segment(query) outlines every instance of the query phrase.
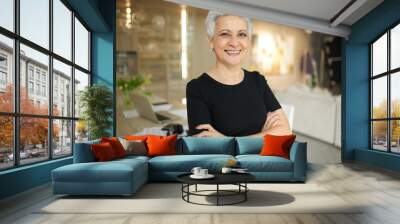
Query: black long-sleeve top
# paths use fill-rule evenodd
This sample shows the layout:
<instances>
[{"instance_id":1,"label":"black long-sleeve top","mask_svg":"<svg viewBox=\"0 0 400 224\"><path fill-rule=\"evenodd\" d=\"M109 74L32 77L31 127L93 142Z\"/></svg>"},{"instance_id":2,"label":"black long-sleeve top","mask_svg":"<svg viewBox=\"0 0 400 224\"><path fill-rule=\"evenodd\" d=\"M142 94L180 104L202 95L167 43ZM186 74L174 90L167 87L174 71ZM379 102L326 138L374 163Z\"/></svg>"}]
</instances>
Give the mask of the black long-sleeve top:
<instances>
[{"instance_id":1,"label":"black long-sleeve top","mask_svg":"<svg viewBox=\"0 0 400 224\"><path fill-rule=\"evenodd\" d=\"M208 74L204 73L199 77L188 82L186 87L187 109L189 128L189 135L198 134L201 130L194 129L201 124L209 124L221 133L227 136L246 136L260 132L266 120L267 112L277 110L281 107L267 83L264 77L257 72L251 72L244 70L244 78L240 83L233 85L227 85L219 82L212 78Z\"/></svg>"}]
</instances>

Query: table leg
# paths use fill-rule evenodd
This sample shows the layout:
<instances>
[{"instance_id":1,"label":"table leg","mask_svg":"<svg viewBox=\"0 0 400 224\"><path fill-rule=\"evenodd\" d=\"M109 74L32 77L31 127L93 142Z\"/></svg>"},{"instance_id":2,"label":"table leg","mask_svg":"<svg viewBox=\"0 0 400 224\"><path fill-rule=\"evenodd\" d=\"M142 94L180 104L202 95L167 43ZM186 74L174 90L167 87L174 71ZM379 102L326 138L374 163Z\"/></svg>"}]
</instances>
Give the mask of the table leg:
<instances>
[{"instance_id":1,"label":"table leg","mask_svg":"<svg viewBox=\"0 0 400 224\"><path fill-rule=\"evenodd\" d=\"M217 184L217 206L219 206L219 184Z\"/></svg>"},{"instance_id":2,"label":"table leg","mask_svg":"<svg viewBox=\"0 0 400 224\"><path fill-rule=\"evenodd\" d=\"M245 184L245 201L247 201L247 191L248 193L247 185L247 181Z\"/></svg>"},{"instance_id":3,"label":"table leg","mask_svg":"<svg viewBox=\"0 0 400 224\"><path fill-rule=\"evenodd\" d=\"M190 192L190 184L188 184L187 187L187 192L188 190L187 197L187 201L190 202L189 198Z\"/></svg>"}]
</instances>

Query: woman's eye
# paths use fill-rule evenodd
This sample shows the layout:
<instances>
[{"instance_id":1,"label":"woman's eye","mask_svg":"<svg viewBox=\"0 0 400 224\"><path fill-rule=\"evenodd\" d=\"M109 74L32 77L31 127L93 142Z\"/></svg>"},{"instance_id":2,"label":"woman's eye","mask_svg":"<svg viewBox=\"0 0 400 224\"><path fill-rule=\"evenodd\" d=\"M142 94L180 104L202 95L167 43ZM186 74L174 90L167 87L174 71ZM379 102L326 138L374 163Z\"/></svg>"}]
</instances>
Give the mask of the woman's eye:
<instances>
[{"instance_id":1,"label":"woman's eye","mask_svg":"<svg viewBox=\"0 0 400 224\"><path fill-rule=\"evenodd\" d=\"M226 33L221 33L220 36L228 36L230 34Z\"/></svg>"},{"instance_id":2,"label":"woman's eye","mask_svg":"<svg viewBox=\"0 0 400 224\"><path fill-rule=\"evenodd\" d=\"M239 36L240 37L244 38L248 36L247 35L246 33L240 33Z\"/></svg>"}]
</instances>

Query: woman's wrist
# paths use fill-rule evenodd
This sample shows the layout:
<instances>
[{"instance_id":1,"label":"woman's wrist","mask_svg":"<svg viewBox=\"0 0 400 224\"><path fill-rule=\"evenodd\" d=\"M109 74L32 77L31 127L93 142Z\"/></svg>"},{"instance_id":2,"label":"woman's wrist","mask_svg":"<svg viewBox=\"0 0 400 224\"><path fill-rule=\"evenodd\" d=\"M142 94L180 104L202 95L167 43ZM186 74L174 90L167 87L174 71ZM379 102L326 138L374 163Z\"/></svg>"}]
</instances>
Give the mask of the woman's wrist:
<instances>
[{"instance_id":1,"label":"woman's wrist","mask_svg":"<svg viewBox=\"0 0 400 224\"><path fill-rule=\"evenodd\" d=\"M280 126L276 126L271 128L270 128L263 131L261 131L265 134L263 135L267 134L274 135L290 135L292 134L292 130L291 132L290 128Z\"/></svg>"}]
</instances>

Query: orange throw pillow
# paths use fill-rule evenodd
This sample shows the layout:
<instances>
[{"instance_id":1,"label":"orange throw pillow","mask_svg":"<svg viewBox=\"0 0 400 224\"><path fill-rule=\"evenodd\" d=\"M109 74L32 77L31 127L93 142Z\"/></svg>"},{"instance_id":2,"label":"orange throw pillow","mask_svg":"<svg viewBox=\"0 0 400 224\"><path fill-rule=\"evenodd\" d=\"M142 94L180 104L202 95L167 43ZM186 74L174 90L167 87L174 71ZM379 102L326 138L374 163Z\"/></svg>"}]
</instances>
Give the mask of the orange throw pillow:
<instances>
[{"instance_id":1,"label":"orange throw pillow","mask_svg":"<svg viewBox=\"0 0 400 224\"><path fill-rule=\"evenodd\" d=\"M278 156L283 157L287 159L290 159L290 150L293 143L296 137L296 135L275 136L268 134L264 136L264 144L262 149L260 153L260 155L265 156Z\"/></svg>"},{"instance_id":2,"label":"orange throw pillow","mask_svg":"<svg viewBox=\"0 0 400 224\"><path fill-rule=\"evenodd\" d=\"M103 142L98 144L93 144L91 145L91 149L97 161L101 161L99 162L105 161L109 161L117 158L117 155L116 157L115 152L111 144L107 142Z\"/></svg>"},{"instance_id":3,"label":"orange throw pillow","mask_svg":"<svg viewBox=\"0 0 400 224\"><path fill-rule=\"evenodd\" d=\"M152 135L154 136L148 136L146 141L148 148L148 156L155 157L153 156L170 155L175 155L176 153L176 145L177 135L165 136L156 136Z\"/></svg>"},{"instance_id":4,"label":"orange throw pillow","mask_svg":"<svg viewBox=\"0 0 400 224\"><path fill-rule=\"evenodd\" d=\"M139 135L135 136L136 135L127 135L123 137L127 140L136 140L134 141L140 140L145 142L148 137L148 135L141 135L143 136Z\"/></svg>"},{"instance_id":5,"label":"orange throw pillow","mask_svg":"<svg viewBox=\"0 0 400 224\"><path fill-rule=\"evenodd\" d=\"M117 158L125 157L126 155L126 151L123 146L120 142L118 138L114 137L103 137L101 140L101 142L109 142L112 147L114 151Z\"/></svg>"}]
</instances>

